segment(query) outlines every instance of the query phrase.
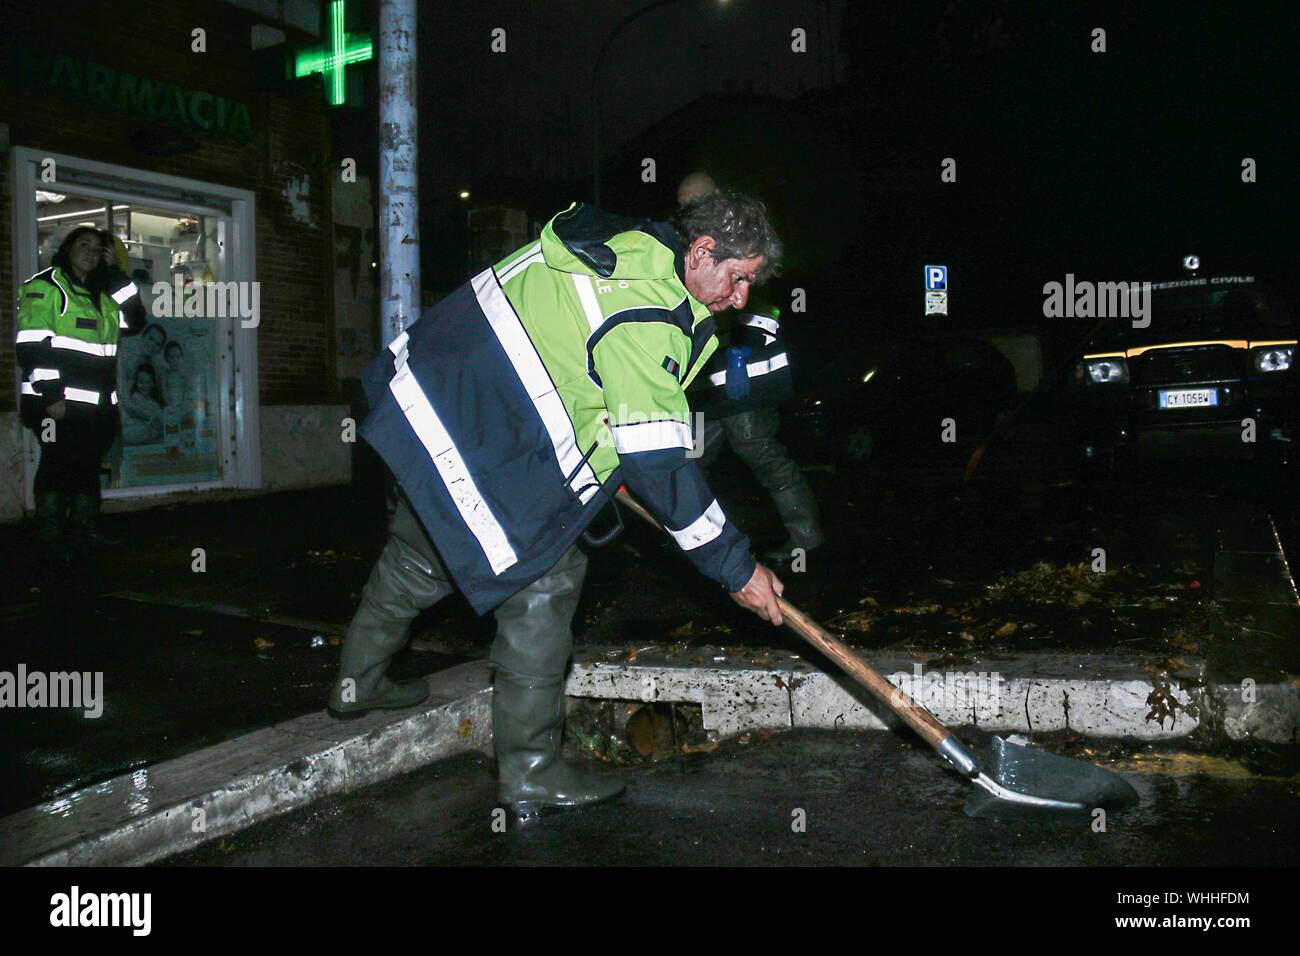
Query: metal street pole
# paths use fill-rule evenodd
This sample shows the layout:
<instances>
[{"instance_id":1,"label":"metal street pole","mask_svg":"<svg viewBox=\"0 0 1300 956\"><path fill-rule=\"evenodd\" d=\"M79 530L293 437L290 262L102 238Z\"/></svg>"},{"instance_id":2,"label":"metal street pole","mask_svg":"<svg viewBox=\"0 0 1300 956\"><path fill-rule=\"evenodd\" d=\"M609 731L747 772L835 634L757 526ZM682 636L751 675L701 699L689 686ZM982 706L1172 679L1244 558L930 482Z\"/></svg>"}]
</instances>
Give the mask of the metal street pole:
<instances>
[{"instance_id":1,"label":"metal street pole","mask_svg":"<svg viewBox=\"0 0 1300 956\"><path fill-rule=\"evenodd\" d=\"M386 346L419 316L421 294L417 165L416 0L381 0L379 23L380 132L380 187L379 207L381 335Z\"/></svg>"}]
</instances>

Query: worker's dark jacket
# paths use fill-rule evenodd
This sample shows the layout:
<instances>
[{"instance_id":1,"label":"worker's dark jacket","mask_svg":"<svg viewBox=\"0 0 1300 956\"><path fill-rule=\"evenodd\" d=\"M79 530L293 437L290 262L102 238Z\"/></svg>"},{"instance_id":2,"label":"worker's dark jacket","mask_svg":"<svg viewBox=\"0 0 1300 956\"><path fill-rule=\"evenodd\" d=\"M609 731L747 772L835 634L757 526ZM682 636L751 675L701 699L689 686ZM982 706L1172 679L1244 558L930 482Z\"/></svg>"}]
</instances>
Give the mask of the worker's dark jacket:
<instances>
[{"instance_id":1,"label":"worker's dark jacket","mask_svg":"<svg viewBox=\"0 0 1300 956\"><path fill-rule=\"evenodd\" d=\"M778 318L752 313L737 313L728 335L723 331L719 332L720 345L690 391L692 408L703 413L711 419L718 419L757 409L780 404L793 396L793 379ZM739 400L728 397L726 389L727 351L729 347L750 347L751 352L745 359L749 382L749 394Z\"/></svg>"},{"instance_id":2,"label":"worker's dark jacket","mask_svg":"<svg viewBox=\"0 0 1300 956\"><path fill-rule=\"evenodd\" d=\"M742 589L756 568L747 537L728 521L693 457L686 388L702 369L716 345L710 311L690 296L681 273L681 248L668 225L597 214L576 204L550 221L539 239L487 269L423 314L363 372L371 410L361 432L391 468L457 584L480 614L548 572L624 483L655 514L698 570L731 591Z\"/></svg>"}]
</instances>

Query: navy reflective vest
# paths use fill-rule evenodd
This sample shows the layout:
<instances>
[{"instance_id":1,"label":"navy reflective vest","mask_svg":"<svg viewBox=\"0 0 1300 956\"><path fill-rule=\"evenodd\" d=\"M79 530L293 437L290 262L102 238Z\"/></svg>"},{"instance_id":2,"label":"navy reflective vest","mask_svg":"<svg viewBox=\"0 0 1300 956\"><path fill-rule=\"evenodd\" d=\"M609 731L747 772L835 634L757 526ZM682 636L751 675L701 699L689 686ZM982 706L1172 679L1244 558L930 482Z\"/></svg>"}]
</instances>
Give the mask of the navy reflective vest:
<instances>
[{"instance_id":1,"label":"navy reflective vest","mask_svg":"<svg viewBox=\"0 0 1300 956\"><path fill-rule=\"evenodd\" d=\"M727 346L718 348L690 390L692 406L713 420L760 408L778 405L794 396L792 374L779 321L776 317L752 313L740 313L735 316ZM744 359L749 382L748 394L739 399L729 397L726 390L728 347L746 347L750 352Z\"/></svg>"},{"instance_id":2,"label":"navy reflective vest","mask_svg":"<svg viewBox=\"0 0 1300 956\"><path fill-rule=\"evenodd\" d=\"M578 204L553 218L537 241L516 251L431 307L362 373L371 411L360 431L393 471L459 588L480 614L548 572L624 483L664 525L696 569L733 592L744 586L755 569L747 537L728 521L695 461L685 388L698 376L716 346L711 315L685 288L675 236L666 224L596 214Z\"/></svg>"}]
</instances>

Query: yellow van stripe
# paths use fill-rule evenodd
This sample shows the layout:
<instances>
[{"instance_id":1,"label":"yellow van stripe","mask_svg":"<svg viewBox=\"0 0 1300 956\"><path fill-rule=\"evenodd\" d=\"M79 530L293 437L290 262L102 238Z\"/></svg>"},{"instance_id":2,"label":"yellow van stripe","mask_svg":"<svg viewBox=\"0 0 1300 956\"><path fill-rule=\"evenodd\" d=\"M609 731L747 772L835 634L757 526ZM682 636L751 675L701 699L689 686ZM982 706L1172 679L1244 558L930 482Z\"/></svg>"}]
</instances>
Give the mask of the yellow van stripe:
<instances>
[{"instance_id":1,"label":"yellow van stripe","mask_svg":"<svg viewBox=\"0 0 1300 956\"><path fill-rule=\"evenodd\" d=\"M1084 356L1085 360L1089 359L1123 357L1131 358L1153 350L1212 345L1222 345L1245 350L1248 346L1247 340L1198 340L1196 341L1170 342L1131 348L1123 351L1089 354Z\"/></svg>"}]
</instances>

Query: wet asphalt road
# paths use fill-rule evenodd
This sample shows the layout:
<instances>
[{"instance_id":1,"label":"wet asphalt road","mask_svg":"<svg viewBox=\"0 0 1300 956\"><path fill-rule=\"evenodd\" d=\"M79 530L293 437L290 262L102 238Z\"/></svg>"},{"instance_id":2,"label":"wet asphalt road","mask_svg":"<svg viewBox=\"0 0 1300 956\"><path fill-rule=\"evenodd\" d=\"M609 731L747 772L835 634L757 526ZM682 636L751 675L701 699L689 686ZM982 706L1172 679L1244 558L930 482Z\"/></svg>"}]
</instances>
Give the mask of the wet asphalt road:
<instances>
[{"instance_id":1,"label":"wet asphalt road","mask_svg":"<svg viewBox=\"0 0 1300 956\"><path fill-rule=\"evenodd\" d=\"M732 740L713 753L677 757L628 773L629 791L610 804L547 816L535 829L505 833L493 832L494 790L489 759L468 754L351 794L338 796L170 859L162 865L390 865L844 865L1293 866L1300 861L1300 819L1295 812L1298 779L1295 775L1259 776L1234 763L1166 754L1127 776L1143 799L1138 809L1111 817L1103 834L1085 823L1046 821L1005 822L967 818L962 810L968 785L944 768L927 747L900 734L796 731L744 745ZM796 833L800 810L807 829Z\"/></svg>"},{"instance_id":2,"label":"wet asphalt road","mask_svg":"<svg viewBox=\"0 0 1300 956\"><path fill-rule=\"evenodd\" d=\"M38 598L22 559L0 564L0 670L102 672L102 714L90 720L80 710L2 708L0 717L0 816L63 793L321 708L338 668L339 642L384 539L384 496L381 488L341 487L107 515L104 530L125 539L124 547L96 553L83 583L90 597L74 604L68 634L52 641L38 627ZM633 527L624 543L593 558L575 628L579 644L644 641L693 619L736 627L727 641L786 641L778 630L750 621L718 589L699 579L661 537ZM430 641L409 647L396 658L394 673L399 678L430 673L485 654L495 631L493 618L477 618L457 594L424 614L414 629ZM729 507L763 540L777 540L780 529L763 492L742 475ZM30 527L0 527L0 547L16 555L28 554ZM206 569L195 574L192 553L196 546L206 550Z\"/></svg>"},{"instance_id":3,"label":"wet asphalt road","mask_svg":"<svg viewBox=\"0 0 1300 956\"><path fill-rule=\"evenodd\" d=\"M0 816L37 803L41 799L230 739L322 707L323 691L337 672L337 648L314 646L312 632L196 610L140 605L119 599L102 599L84 618L85 641L79 645L43 642L35 633L16 634L5 646L5 657L24 662L29 672L71 670L103 673L98 716L87 717L84 708L6 709L0 713L0 795ZM407 653L394 673L413 677L453 665L461 659L433 653Z\"/></svg>"},{"instance_id":4,"label":"wet asphalt road","mask_svg":"<svg viewBox=\"0 0 1300 956\"><path fill-rule=\"evenodd\" d=\"M101 671L104 675L104 715L89 721L73 711L3 709L0 717L1 814L318 708L337 670L338 643L383 540L383 494L376 488L344 487L107 516L107 531L127 538L126 547L97 554L86 589L103 596L77 608L79 622L65 641L47 641L36 628L36 605L19 560L0 567L0 669ZM866 651L917 645L959 654L968 646L1013 651L1123 648L1175 655L1205 653L1218 676L1268 678L1300 671L1297 609L1265 606L1253 592L1224 614L1203 614L1215 596L1216 523L1231 526L1234 509L1262 515L1260 507L1220 502L1214 489L1177 489L1154 480L1117 496L1051 480L1048 470L991 453L976 483L961 489L932 468L879 480L815 469L811 474L832 542L810 556L806 573L786 573L787 596L811 615L840 629L842 615L861 612L864 594L892 611L864 628L843 627L847 641ZM578 647L688 639L691 643L804 650L797 638L740 612L722 592L693 572L665 537L633 525L619 542L593 557L574 629ZM1114 566L1141 570L1143 594L1084 607L1017 602L985 606L969 619L957 616L996 580L1045 562L1056 569L1086 560L1100 543ZM424 641L405 650L394 663L398 677L427 673L485 654L493 633L492 618L477 619L458 595L432 609L416 626ZM782 532L768 497L725 453L711 478L727 512L761 546L779 541ZM0 528L0 544L24 554L29 528ZM193 573L191 550L206 549L207 570ZM1009 621L1018 627L1010 639L994 634Z\"/></svg>"}]
</instances>

